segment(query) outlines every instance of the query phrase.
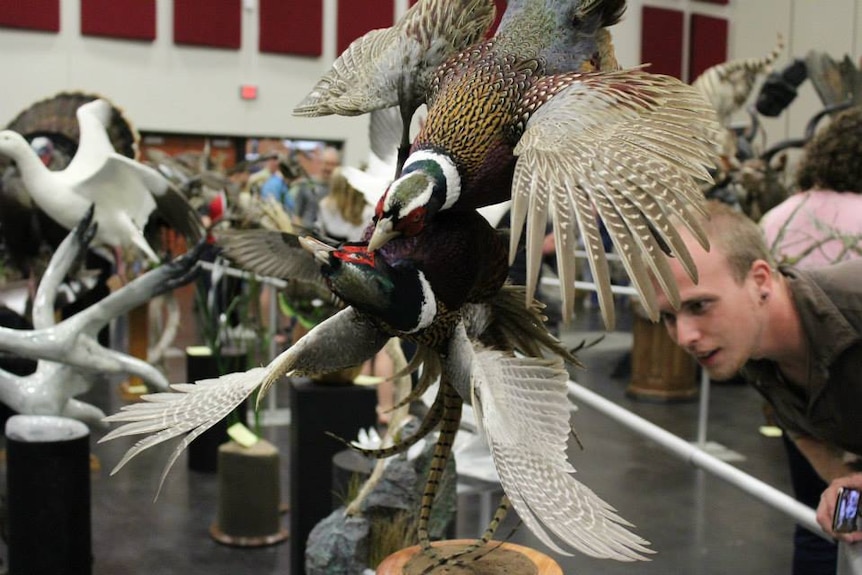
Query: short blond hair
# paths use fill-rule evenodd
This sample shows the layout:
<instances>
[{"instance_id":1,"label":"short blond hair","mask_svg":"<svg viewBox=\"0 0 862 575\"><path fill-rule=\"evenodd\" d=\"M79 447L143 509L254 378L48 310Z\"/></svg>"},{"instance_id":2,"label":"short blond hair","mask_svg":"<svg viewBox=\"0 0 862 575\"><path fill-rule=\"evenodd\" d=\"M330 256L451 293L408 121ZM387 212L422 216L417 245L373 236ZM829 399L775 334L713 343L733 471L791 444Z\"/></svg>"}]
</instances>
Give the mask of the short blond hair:
<instances>
[{"instance_id":1,"label":"short blond hair","mask_svg":"<svg viewBox=\"0 0 862 575\"><path fill-rule=\"evenodd\" d=\"M716 201L708 201L707 206L708 220L701 220L710 243L710 250L718 249L726 258L734 278L739 283L743 283L755 260L764 260L774 269L774 262L765 240L762 230L756 223L743 213L735 210L726 204Z\"/></svg>"}]
</instances>

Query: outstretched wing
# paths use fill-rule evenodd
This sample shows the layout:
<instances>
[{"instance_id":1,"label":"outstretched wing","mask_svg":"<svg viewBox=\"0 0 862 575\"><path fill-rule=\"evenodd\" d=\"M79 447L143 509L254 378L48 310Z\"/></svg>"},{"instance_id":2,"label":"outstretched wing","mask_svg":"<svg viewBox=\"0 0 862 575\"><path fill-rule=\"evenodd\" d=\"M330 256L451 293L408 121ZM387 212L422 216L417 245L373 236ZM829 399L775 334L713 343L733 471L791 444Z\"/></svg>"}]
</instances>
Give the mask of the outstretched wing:
<instances>
[{"instance_id":1,"label":"outstretched wing","mask_svg":"<svg viewBox=\"0 0 862 575\"><path fill-rule=\"evenodd\" d=\"M217 244L223 249L223 254L241 268L259 275L314 284L328 291L320 273L320 269L312 254L302 247L296 235L277 231L260 229L249 229L247 230L223 230L214 232Z\"/></svg>"},{"instance_id":2,"label":"outstretched wing","mask_svg":"<svg viewBox=\"0 0 862 575\"><path fill-rule=\"evenodd\" d=\"M260 384L268 368L257 368L244 372L231 373L218 378L202 380L194 384L184 383L170 385L175 391L141 396L144 401L122 407L121 411L105 418L106 422L126 422L106 435L99 442L131 435L150 434L130 448L112 471L112 475L118 471L135 456L149 448L176 437L184 436L165 465L159 484L160 491L168 472L183 450L196 438L226 416L244 401Z\"/></svg>"},{"instance_id":3,"label":"outstretched wing","mask_svg":"<svg viewBox=\"0 0 862 575\"><path fill-rule=\"evenodd\" d=\"M595 557L629 561L645 559L643 553L651 553L647 542L627 529L631 525L620 517L613 508L587 487L570 475L574 470L567 459L566 451L569 432L570 404L567 398L567 374L561 360L510 357L496 351L481 350L474 357L472 370L473 406L489 445L502 487L519 516L535 535L554 551L566 555L571 554L555 542L551 533L570 548Z\"/></svg>"},{"instance_id":4,"label":"outstretched wing","mask_svg":"<svg viewBox=\"0 0 862 575\"><path fill-rule=\"evenodd\" d=\"M527 220L528 286L535 286L541 260L541 245L548 216L553 221L565 318L571 316L574 302L576 231L582 233L606 326L610 329L615 322L608 267L597 217L601 219L651 319L658 320L658 306L648 270L652 271L671 302L678 303L678 294L666 261L666 253L676 256L693 279L697 272L671 217L676 216L706 248L707 238L691 213L703 210L704 197L697 181L712 181L707 169L715 165L720 132L713 110L694 89L676 79L636 69L616 72L549 76L524 96L524 107L535 109L515 150L517 158L512 191L512 254Z\"/></svg>"},{"instance_id":5,"label":"outstretched wing","mask_svg":"<svg viewBox=\"0 0 862 575\"><path fill-rule=\"evenodd\" d=\"M108 433L100 442L131 435L150 434L130 448L111 473L115 473L142 451L176 437L184 436L167 461L160 479L159 492L170 469L183 450L196 438L235 409L260 386L259 397L265 394L271 386L283 375L325 373L360 364L381 349L389 338L363 316L359 315L351 308L346 308L313 328L309 333L274 359L265 368L256 368L194 383L171 384L172 392L143 395L144 402L121 407L121 411L104 419L108 422L126 422L122 426Z\"/></svg>"},{"instance_id":6,"label":"outstretched wing","mask_svg":"<svg viewBox=\"0 0 862 575\"><path fill-rule=\"evenodd\" d=\"M294 110L294 114L301 116L344 115L359 115L373 110L397 105L411 113L424 101L424 94L434 69L449 57L480 39L493 22L495 10L494 3L489 0L419 0L393 27L371 31L353 42L336 60L331 68Z\"/></svg>"}]
</instances>

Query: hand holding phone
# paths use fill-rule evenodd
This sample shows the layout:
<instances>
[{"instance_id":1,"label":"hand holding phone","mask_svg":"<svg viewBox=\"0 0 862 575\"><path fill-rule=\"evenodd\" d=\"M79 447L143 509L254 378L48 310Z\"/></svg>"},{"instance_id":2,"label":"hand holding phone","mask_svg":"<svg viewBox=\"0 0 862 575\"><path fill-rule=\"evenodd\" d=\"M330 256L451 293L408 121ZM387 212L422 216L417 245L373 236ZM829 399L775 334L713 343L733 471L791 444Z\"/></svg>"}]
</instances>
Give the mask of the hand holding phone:
<instances>
[{"instance_id":1,"label":"hand holding phone","mask_svg":"<svg viewBox=\"0 0 862 575\"><path fill-rule=\"evenodd\" d=\"M833 533L848 533L862 530L859 508L860 500L860 491L855 489L842 487L839 490L834 512L832 526Z\"/></svg>"}]
</instances>

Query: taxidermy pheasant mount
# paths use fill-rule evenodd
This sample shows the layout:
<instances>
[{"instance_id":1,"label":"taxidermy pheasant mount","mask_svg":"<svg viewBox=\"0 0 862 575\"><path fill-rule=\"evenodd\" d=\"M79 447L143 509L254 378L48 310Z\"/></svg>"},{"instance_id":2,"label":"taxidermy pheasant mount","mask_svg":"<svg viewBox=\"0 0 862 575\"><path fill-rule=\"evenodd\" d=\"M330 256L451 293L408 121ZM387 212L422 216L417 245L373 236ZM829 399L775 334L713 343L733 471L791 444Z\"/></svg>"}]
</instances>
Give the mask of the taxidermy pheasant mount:
<instances>
[{"instance_id":1,"label":"taxidermy pheasant mount","mask_svg":"<svg viewBox=\"0 0 862 575\"><path fill-rule=\"evenodd\" d=\"M623 0L511 0L495 35L486 41L476 24L491 25L494 8L490 0L419 0L393 28L371 32L352 43L296 110L299 115L360 114L399 105L405 133L415 108L426 102L429 114L360 243L333 247L312 239L261 232L228 234L219 239L229 258L257 273L296 277L308 267L298 248L313 252L328 287L348 305L262 368L173 388L182 393L158 394L107 419L128 422L104 438L151 433L129 450L116 469L149 446L184 435L167 466L171 466L187 444L259 388L261 394L283 376L331 371L358 364L374 355L392 335L416 342L419 349L411 364L423 368L418 392L439 375L440 392L415 438L440 424L441 432L420 513L418 533L423 550L443 564L460 558L436 556L425 529L438 471L448 456L463 400L476 408L506 495L501 511L511 504L530 529L551 549L625 561L641 559L650 551L608 504L573 478L565 452L570 429L564 360L576 361L546 329L531 291L504 285L510 252L526 222L530 277L536 278L538 253L547 217L553 221L565 310L572 311L576 230L583 234L606 323L613 326L613 302L597 216L603 220L650 315L658 317L651 274L673 303L679 299L665 258L678 257L693 278L697 273L675 226L684 225L706 245L704 233L691 215L703 211L698 179L708 180L720 131L713 110L693 88L668 77L617 68L607 27L619 21L626 6ZM512 197L514 232L507 240L476 214L475 208ZM490 539L499 515L484 536Z\"/></svg>"}]
</instances>

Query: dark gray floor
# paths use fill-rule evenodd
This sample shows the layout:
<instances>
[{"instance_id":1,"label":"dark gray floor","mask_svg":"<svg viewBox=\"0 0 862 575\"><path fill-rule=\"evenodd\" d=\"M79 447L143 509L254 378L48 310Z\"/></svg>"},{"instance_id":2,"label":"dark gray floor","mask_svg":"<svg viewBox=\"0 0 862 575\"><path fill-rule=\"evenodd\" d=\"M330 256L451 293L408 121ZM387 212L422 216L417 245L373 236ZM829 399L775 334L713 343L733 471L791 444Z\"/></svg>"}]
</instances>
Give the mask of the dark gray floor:
<instances>
[{"instance_id":1,"label":"dark gray floor","mask_svg":"<svg viewBox=\"0 0 862 575\"><path fill-rule=\"evenodd\" d=\"M580 407L573 421L586 450L570 449L571 458L580 478L636 526L639 534L651 541L655 553L651 562L630 564L596 560L584 556L556 557L565 573L641 574L778 574L790 572L792 521L738 490L680 461L649 440L637 436L588 407ZM102 469L92 474L94 574L98 575L141 574L199 574L218 575L290 573L289 543L258 549L239 549L220 545L209 538L208 529L216 514L216 476L188 471L184 454L171 472L158 501L152 501L169 448L150 450L111 478L109 471L133 441L122 439L102 445L95 442L104 433L97 430L92 433L92 452L101 460ZM734 465L788 493L790 488L781 440L763 437L757 430L764 422L759 397L745 385L725 384L712 387L708 438L743 454L747 459ZM629 336L625 331L579 354L588 367L573 374L579 383L686 439L696 438L698 403L652 403L630 399L624 393L628 380L609 376L628 350ZM473 536L479 529L476 496L462 496L459 500L458 536ZM282 448L282 497L287 500L289 426L265 427L266 438ZM115 384L98 386L88 397L110 414L123 405ZM595 321L593 312L583 311L577 329L563 333L573 340ZM524 527L514 534L513 541L544 549ZM174 379L183 377L180 357L170 364ZM279 403L286 401L287 393L279 393ZM193 342L179 341L180 347Z\"/></svg>"}]
</instances>

